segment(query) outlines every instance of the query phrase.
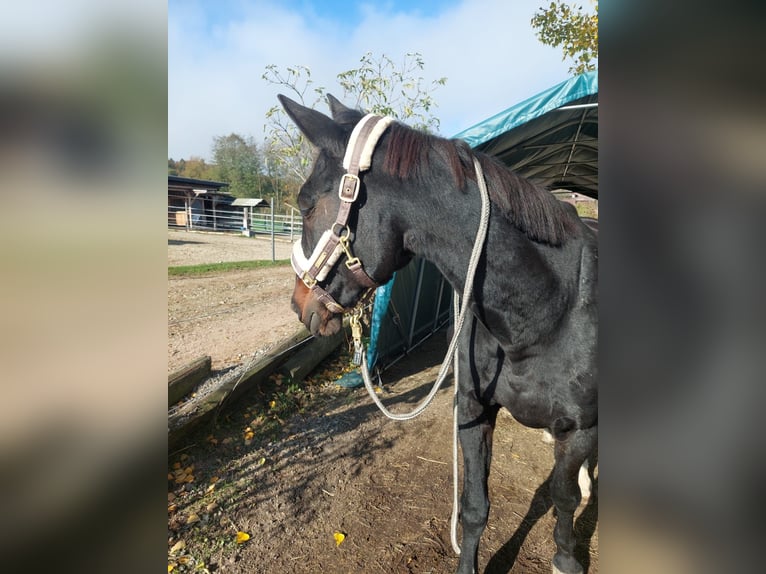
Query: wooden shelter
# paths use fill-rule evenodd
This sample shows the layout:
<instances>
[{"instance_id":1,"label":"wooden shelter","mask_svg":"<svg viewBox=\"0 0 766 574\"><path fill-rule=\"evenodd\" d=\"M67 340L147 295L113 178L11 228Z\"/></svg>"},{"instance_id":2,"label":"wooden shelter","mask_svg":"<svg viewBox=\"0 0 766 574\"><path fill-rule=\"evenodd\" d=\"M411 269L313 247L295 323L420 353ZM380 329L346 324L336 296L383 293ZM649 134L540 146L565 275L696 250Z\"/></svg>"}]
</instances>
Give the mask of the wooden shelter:
<instances>
[{"instance_id":1,"label":"wooden shelter","mask_svg":"<svg viewBox=\"0 0 766 574\"><path fill-rule=\"evenodd\" d=\"M189 230L196 228L218 228L218 222L217 211L222 207L229 207L235 198L230 194L220 190L229 185L221 182L168 175L168 227L180 227Z\"/></svg>"}]
</instances>

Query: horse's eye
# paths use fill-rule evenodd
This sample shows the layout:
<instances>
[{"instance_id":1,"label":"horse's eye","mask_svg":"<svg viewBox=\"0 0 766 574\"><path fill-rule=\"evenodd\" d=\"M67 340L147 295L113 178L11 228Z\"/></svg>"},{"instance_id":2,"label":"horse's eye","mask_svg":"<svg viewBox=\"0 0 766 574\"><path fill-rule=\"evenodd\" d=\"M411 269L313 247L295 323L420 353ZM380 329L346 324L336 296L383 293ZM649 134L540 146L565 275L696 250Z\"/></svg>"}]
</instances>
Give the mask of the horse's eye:
<instances>
[{"instance_id":1,"label":"horse's eye","mask_svg":"<svg viewBox=\"0 0 766 574\"><path fill-rule=\"evenodd\" d=\"M298 207L301 214L304 217L308 216L313 210L316 203L312 198L310 194L306 193L304 189L302 189L298 196L297 201Z\"/></svg>"}]
</instances>

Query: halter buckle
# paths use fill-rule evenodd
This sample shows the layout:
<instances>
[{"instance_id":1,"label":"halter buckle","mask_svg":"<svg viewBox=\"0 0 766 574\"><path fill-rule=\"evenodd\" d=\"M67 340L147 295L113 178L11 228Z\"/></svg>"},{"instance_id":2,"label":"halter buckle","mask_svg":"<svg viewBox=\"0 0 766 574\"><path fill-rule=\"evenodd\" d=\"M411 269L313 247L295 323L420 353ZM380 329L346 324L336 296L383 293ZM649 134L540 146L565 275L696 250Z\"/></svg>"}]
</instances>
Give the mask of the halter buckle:
<instances>
[{"instance_id":1,"label":"halter buckle","mask_svg":"<svg viewBox=\"0 0 766 574\"><path fill-rule=\"evenodd\" d=\"M360 179L358 176L348 173L347 173L342 176L338 192L339 196L342 201L352 203L356 201L360 187Z\"/></svg>"},{"instance_id":2,"label":"halter buckle","mask_svg":"<svg viewBox=\"0 0 766 574\"><path fill-rule=\"evenodd\" d=\"M316 278L310 276L308 271L305 271L301 277L301 279L306 286L310 289L314 289L313 288L317 283L318 282Z\"/></svg>"}]
</instances>

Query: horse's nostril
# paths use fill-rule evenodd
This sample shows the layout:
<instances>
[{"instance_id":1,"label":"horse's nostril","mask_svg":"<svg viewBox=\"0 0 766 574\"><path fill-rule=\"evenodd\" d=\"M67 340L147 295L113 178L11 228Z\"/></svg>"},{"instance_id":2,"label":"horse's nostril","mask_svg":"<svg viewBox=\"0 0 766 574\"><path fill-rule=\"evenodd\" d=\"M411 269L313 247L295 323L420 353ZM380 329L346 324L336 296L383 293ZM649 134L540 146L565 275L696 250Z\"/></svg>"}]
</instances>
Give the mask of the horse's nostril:
<instances>
[{"instance_id":1,"label":"horse's nostril","mask_svg":"<svg viewBox=\"0 0 766 574\"><path fill-rule=\"evenodd\" d=\"M321 317L316 313L312 313L309 323L309 329L312 334L316 334L319 330L321 323Z\"/></svg>"}]
</instances>

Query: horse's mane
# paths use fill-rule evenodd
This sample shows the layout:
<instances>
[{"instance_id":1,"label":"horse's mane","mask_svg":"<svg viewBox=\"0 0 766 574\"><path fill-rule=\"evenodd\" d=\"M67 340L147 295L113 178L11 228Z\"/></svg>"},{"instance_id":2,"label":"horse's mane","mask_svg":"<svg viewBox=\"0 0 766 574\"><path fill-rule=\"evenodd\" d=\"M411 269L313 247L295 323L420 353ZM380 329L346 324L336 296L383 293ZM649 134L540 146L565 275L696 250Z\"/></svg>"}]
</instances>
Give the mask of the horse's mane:
<instances>
[{"instance_id":1,"label":"horse's mane","mask_svg":"<svg viewBox=\"0 0 766 574\"><path fill-rule=\"evenodd\" d=\"M532 240L553 245L560 245L575 229L576 217L557 199L545 189L517 175L496 159L479 153L474 153L465 141L459 140L449 140L418 131L394 122L388 130L388 142L384 165L385 172L402 180L425 182L429 176L429 164L433 157L445 161L459 190L466 191L466 180L477 181L472 158L478 156L483 169L490 199L506 218Z\"/></svg>"}]
</instances>

